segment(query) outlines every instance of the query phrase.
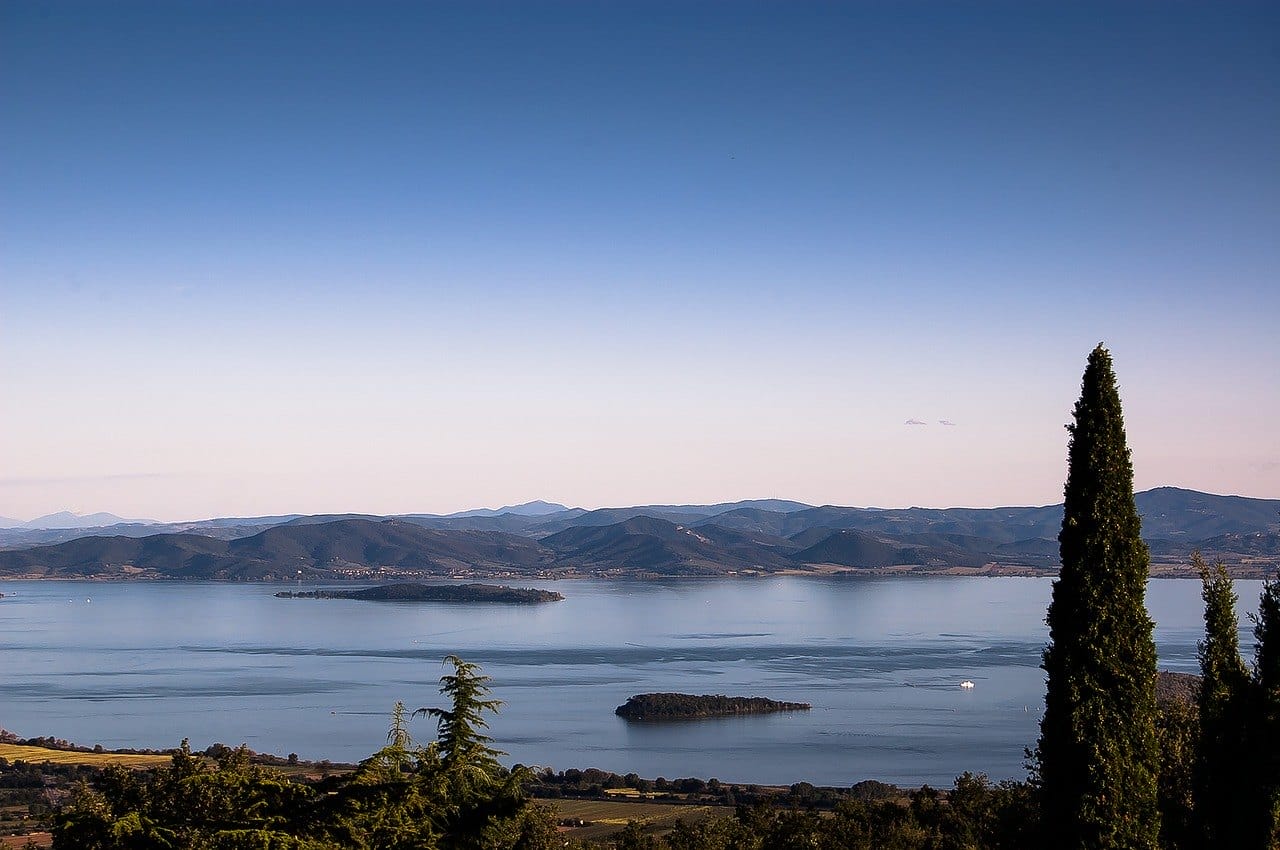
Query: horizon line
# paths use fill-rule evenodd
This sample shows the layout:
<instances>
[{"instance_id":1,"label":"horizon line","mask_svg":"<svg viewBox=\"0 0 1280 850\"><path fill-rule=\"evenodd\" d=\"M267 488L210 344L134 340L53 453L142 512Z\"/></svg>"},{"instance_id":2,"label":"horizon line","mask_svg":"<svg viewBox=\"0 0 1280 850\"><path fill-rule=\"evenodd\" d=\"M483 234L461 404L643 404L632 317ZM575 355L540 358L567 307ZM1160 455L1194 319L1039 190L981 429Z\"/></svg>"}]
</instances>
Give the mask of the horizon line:
<instances>
[{"instance_id":1,"label":"horizon line","mask_svg":"<svg viewBox=\"0 0 1280 850\"><path fill-rule=\"evenodd\" d=\"M480 512L491 512L495 515L507 515L520 508L537 504L556 506L558 510L546 512L548 516L564 511L579 510L586 512L635 508L699 508L755 502L789 502L810 509L829 507L873 511L916 510L983 510L1045 508L1061 505L1061 501L1043 504L1014 504L926 506L917 504L900 506L868 505L845 505L833 503L814 504L784 497L764 497L708 502L676 502L599 505L595 507L572 505L540 499L508 504L493 508L484 506L465 508L448 512L408 511L381 513L357 510L250 514L227 513L203 517L165 520L161 519L123 517L107 509L82 513L68 509L44 513L27 520L6 516L0 518L25 525L43 518L66 514L79 518L106 512L120 521L100 526L82 526L78 528L108 528L118 525L134 524L147 525L167 525L235 519L252 520L282 517L297 518L327 516L364 516L391 519L402 517L434 517L445 518ZM1277 497L1246 496L1235 493L1219 493L1182 486L1165 484L1134 491L1135 495L1163 489L1179 490L1224 498L1252 499L1262 501L1280 501ZM59 530L55 528L34 528L29 530ZM13 530L16 526L0 530Z\"/></svg>"}]
</instances>

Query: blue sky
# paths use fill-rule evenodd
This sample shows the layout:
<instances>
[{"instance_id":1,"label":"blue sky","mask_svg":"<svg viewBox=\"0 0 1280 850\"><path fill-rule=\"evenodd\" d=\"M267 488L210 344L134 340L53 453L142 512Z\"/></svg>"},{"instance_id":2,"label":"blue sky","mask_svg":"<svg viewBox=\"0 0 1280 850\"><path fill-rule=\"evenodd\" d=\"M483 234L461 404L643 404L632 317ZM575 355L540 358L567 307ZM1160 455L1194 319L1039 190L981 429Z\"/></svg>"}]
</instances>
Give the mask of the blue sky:
<instances>
[{"instance_id":1,"label":"blue sky","mask_svg":"<svg viewBox=\"0 0 1280 850\"><path fill-rule=\"evenodd\" d=\"M1087 352L1101 339L1114 351L1140 487L1167 484L1280 497L1280 341L1280 61L1275 4L1197 3L7 3L0 8L0 383L10 413L0 420L0 514L24 518L63 508L168 518L295 511L431 511L544 498L589 506L781 496L822 503L901 505L1049 503L1061 496L1067 422Z\"/></svg>"}]
</instances>

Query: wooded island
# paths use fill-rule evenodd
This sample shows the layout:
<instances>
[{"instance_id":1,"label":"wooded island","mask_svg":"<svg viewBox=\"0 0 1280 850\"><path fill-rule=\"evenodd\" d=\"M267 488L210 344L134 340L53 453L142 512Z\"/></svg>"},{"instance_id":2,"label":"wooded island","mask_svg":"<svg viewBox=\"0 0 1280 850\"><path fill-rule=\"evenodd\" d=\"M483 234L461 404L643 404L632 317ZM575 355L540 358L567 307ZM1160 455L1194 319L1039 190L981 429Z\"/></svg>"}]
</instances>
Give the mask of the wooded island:
<instances>
[{"instance_id":1,"label":"wooded island","mask_svg":"<svg viewBox=\"0 0 1280 850\"><path fill-rule=\"evenodd\" d=\"M274 594L278 598L351 599L378 601L493 602L516 604L533 604L564 600L564 595L555 592L529 588L516 588L505 586L471 583L459 585L429 585L414 583L402 583L352 590L283 591Z\"/></svg>"},{"instance_id":2,"label":"wooded island","mask_svg":"<svg viewBox=\"0 0 1280 850\"><path fill-rule=\"evenodd\" d=\"M615 710L616 714L630 721L653 721L676 720L794 711L806 711L811 708L811 704L778 701L762 697L730 697L723 695L694 695L675 693L650 693L633 696Z\"/></svg>"}]
</instances>

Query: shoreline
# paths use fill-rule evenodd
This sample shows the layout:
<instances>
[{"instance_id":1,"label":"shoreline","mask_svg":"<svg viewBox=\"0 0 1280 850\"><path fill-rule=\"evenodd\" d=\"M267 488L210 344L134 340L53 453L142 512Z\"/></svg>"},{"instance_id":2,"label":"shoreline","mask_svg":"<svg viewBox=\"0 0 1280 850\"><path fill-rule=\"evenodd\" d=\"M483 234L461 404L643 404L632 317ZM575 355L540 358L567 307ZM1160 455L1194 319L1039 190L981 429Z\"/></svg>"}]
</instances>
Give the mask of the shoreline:
<instances>
[{"instance_id":1,"label":"shoreline","mask_svg":"<svg viewBox=\"0 0 1280 850\"><path fill-rule=\"evenodd\" d=\"M105 748L100 745L91 747L52 737L21 738L11 731L0 729L0 758L7 752L26 751L21 755L55 755L61 757L38 760L21 759L30 764L79 764L99 768L111 763L119 763L132 769L146 770L165 766L179 747L158 749L142 748ZM305 776L322 772L333 775L353 772L360 766L356 763L332 761L328 759L297 759L248 749L251 763L284 769L291 775ZM751 787L771 792L784 793L796 783L808 783L802 778L790 782L761 783L711 777L676 777L666 781L661 778L636 777L639 781L651 783L697 780L707 784L713 781L725 786ZM554 775L581 773L623 778L634 775L593 767L555 769ZM215 743L202 750L192 750L192 755L213 759L212 751L234 751L238 747ZM874 783L892 787L906 793L930 785L900 785L864 778L853 784ZM852 786L809 784L816 789L845 790ZM616 788L604 788L600 796L609 797ZM512 763L509 768L530 766ZM643 797L639 799L658 802L652 798ZM136 759L135 763L126 763L126 759ZM19 759L9 758L11 764Z\"/></svg>"},{"instance_id":2,"label":"shoreline","mask_svg":"<svg viewBox=\"0 0 1280 850\"><path fill-rule=\"evenodd\" d=\"M311 575L302 579L270 579L254 580L207 578L186 578L138 572L133 574L105 573L71 576L31 573L0 576L0 584L20 581L118 583L132 582L246 584L269 586L327 583L342 585L382 583L438 582L442 584L482 581L521 581L552 582L590 580L626 583L746 581L781 577L862 579L909 577L1038 578L1058 578L1059 569L1005 564L989 564L978 567L931 567L919 565L901 565L867 568L815 563L810 569L794 568L770 571L742 570L713 575L664 574L641 570L625 573L612 569L595 572L571 572L554 575L482 571L445 575L410 572L367 576ZM1280 576L1280 563L1230 564L1226 567L1229 578L1244 580L1263 580ZM1148 579L1200 579L1199 574L1187 563L1154 563L1149 568Z\"/></svg>"}]
</instances>

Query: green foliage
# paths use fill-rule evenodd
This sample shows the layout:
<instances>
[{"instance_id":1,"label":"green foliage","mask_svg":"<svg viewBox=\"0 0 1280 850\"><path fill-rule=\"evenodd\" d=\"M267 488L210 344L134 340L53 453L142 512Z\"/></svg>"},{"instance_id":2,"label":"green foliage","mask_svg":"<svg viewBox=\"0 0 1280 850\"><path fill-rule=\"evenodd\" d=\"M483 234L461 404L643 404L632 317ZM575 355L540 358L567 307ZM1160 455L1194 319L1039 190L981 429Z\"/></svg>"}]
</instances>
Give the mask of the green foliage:
<instances>
[{"instance_id":1,"label":"green foliage","mask_svg":"<svg viewBox=\"0 0 1280 850\"><path fill-rule=\"evenodd\" d=\"M81 786L59 816L54 833L54 847L87 850L186 848L193 850L221 850L225 848L266 848L286 850L322 848L330 845L296 834L301 816L306 812L315 793L306 786L288 781L259 766L250 765L246 749L232 750L211 770L201 758L192 754L185 739L166 769L145 773L114 766L105 768L96 790Z\"/></svg>"},{"instance_id":2,"label":"green foliage","mask_svg":"<svg viewBox=\"0 0 1280 850\"><path fill-rule=\"evenodd\" d=\"M1254 694L1253 729L1251 745L1254 755L1249 759L1254 786L1258 796L1256 805L1260 819L1257 836L1263 847L1280 848L1280 578L1264 582L1259 604L1259 613L1254 617L1255 657L1253 676Z\"/></svg>"},{"instance_id":3,"label":"green foliage","mask_svg":"<svg viewBox=\"0 0 1280 850\"><path fill-rule=\"evenodd\" d=\"M556 827L549 811L528 801L520 786L525 773L504 770L479 729L485 725L479 713L497 708L475 666L450 657L455 673L442 678L441 692L451 698L450 709L430 711L439 718L442 741L415 748L407 731L402 703L395 706L387 745L361 764L354 774L334 781L331 793L321 794L305 783L293 782L250 761L247 749L226 750L213 768L191 752L185 740L166 769L144 773L111 766L102 772L96 788L80 787L56 819L55 847L82 850L388 850L542 850L552 847Z\"/></svg>"},{"instance_id":4,"label":"green foliage","mask_svg":"<svg viewBox=\"0 0 1280 850\"><path fill-rule=\"evenodd\" d=\"M635 821L629 821L624 829L614 837L614 850L659 850L659 841L653 835L646 833L642 825Z\"/></svg>"},{"instance_id":5,"label":"green foliage","mask_svg":"<svg viewBox=\"0 0 1280 850\"><path fill-rule=\"evenodd\" d=\"M408 731L405 719L405 704L401 701L397 700L393 707L391 727L387 736L387 742L389 746L406 753L413 745L412 739Z\"/></svg>"},{"instance_id":6,"label":"green foliage","mask_svg":"<svg viewBox=\"0 0 1280 850\"><path fill-rule=\"evenodd\" d=\"M1269 692L1268 696L1273 698L1280 689L1280 578L1265 581L1260 598L1258 614L1253 616L1255 643L1255 677L1259 686Z\"/></svg>"},{"instance_id":7,"label":"green foliage","mask_svg":"<svg viewBox=\"0 0 1280 850\"><path fill-rule=\"evenodd\" d=\"M1200 574L1204 604L1205 638L1199 645L1199 657L1202 677L1198 697L1200 731L1194 775L1194 806L1203 846L1247 847L1250 799L1254 795L1241 769L1248 759L1246 733L1249 723L1249 673L1239 652L1238 623L1235 608L1237 596L1221 562L1209 568L1197 551L1191 559Z\"/></svg>"},{"instance_id":8,"label":"green foliage","mask_svg":"<svg viewBox=\"0 0 1280 850\"><path fill-rule=\"evenodd\" d=\"M164 770L144 772L107 768L96 789L81 788L61 814L54 847L113 850L395 850L550 850L565 846L549 809L530 803L504 773L483 789L459 781L466 772L446 767L436 744L398 752L394 741L362 763L354 774L324 782L327 794L305 784L293 784L248 762L246 750L227 751L213 768L183 747ZM715 818L696 824L678 823L666 837L633 823L608 843L623 850L763 850L775 848L848 848L852 850L1012 850L1035 846L1037 808L1029 784L1008 782L993 786L985 777L965 774L947 795L926 787L903 797L843 801L828 811L806 808L739 807L735 816Z\"/></svg>"},{"instance_id":9,"label":"green foliage","mask_svg":"<svg viewBox=\"0 0 1280 850\"><path fill-rule=\"evenodd\" d=\"M1119 396L1109 353L1100 345L1089 356L1070 432L1068 475L1064 493L1064 520L1059 538L1062 566L1047 614L1050 638L1042 663L1047 675L1046 703L1037 753L1037 769L1044 815L1044 847L1140 850L1157 847L1159 831L1158 786L1159 765L1156 732L1156 653L1144 600L1149 560L1133 495L1133 475Z\"/></svg>"},{"instance_id":10,"label":"green foliage","mask_svg":"<svg viewBox=\"0 0 1280 850\"><path fill-rule=\"evenodd\" d=\"M677 822L665 837L649 833L640 824L631 823L611 840L614 850L779 850L825 848L844 850L1022 850L1036 846L1036 809L1031 787L1023 783L990 784L985 776L963 774L948 794L926 787L910 794L907 801L843 801L830 812L760 805L738 808L734 817L713 818L696 824Z\"/></svg>"},{"instance_id":11,"label":"green foliage","mask_svg":"<svg viewBox=\"0 0 1280 850\"><path fill-rule=\"evenodd\" d=\"M1189 850L1198 846L1198 825L1194 816L1193 799L1193 777L1198 751L1199 737L1199 713L1194 705L1181 702L1171 702L1161 706L1157 720L1157 732L1160 754L1160 768L1158 784L1158 801L1161 821L1160 846L1166 850Z\"/></svg>"},{"instance_id":12,"label":"green foliage","mask_svg":"<svg viewBox=\"0 0 1280 850\"><path fill-rule=\"evenodd\" d=\"M497 713L501 700L487 698L489 677L479 674L477 665L465 662L453 654L445 657L445 662L454 665L454 672L441 677L441 694L450 698L451 708L418 708L412 716L428 715L437 719L439 749L444 766L448 769L472 773L472 777L482 782L492 777L499 769L498 756L505 754L488 746L493 740L479 730L489 727L482 714L486 711Z\"/></svg>"},{"instance_id":13,"label":"green foliage","mask_svg":"<svg viewBox=\"0 0 1280 850\"><path fill-rule=\"evenodd\" d=\"M455 669L441 678L440 693L450 699L448 709L424 708L413 713L437 717L439 739L424 747L411 748L404 725L402 704L394 710L388 745L364 762L356 773L326 804L321 821L327 825L327 834L342 846L364 850L406 850L424 848L447 850L548 847L555 826L549 811L529 803L521 788L525 773L505 770L496 758L502 753L488 746L490 739L479 731L487 726L482 712L498 710L499 701L488 698L487 679L476 666L451 655L444 660Z\"/></svg>"}]
</instances>

